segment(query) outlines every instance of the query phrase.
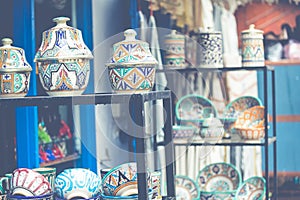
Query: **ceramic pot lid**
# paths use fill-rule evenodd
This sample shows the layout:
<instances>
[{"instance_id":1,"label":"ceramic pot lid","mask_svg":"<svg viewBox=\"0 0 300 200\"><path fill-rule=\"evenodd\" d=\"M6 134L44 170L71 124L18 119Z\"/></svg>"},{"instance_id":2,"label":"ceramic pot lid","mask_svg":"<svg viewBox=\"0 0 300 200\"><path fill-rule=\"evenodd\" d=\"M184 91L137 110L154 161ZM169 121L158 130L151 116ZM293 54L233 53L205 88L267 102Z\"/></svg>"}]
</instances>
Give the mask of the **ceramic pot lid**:
<instances>
[{"instance_id":1,"label":"ceramic pot lid","mask_svg":"<svg viewBox=\"0 0 300 200\"><path fill-rule=\"evenodd\" d=\"M139 40L138 41L135 37L137 34L135 30L131 29L128 29L124 32L125 40L122 41L114 44L113 47L113 55L108 64L107 62L107 66L114 66L119 65L123 66L130 65L130 66L135 65L157 65L158 63L151 53L149 48L149 44L146 42Z\"/></svg>"},{"instance_id":2,"label":"ceramic pot lid","mask_svg":"<svg viewBox=\"0 0 300 200\"><path fill-rule=\"evenodd\" d=\"M21 48L12 46L11 44L13 43L12 39L8 38L3 38L2 41L3 46L0 47L0 72L13 72L28 71L32 71L32 69L26 59L24 50Z\"/></svg>"},{"instance_id":3,"label":"ceramic pot lid","mask_svg":"<svg viewBox=\"0 0 300 200\"><path fill-rule=\"evenodd\" d=\"M221 35L221 32L219 31L214 30L214 28L212 27L206 27L208 28L200 29L199 30L199 34L214 34Z\"/></svg>"},{"instance_id":4,"label":"ceramic pot lid","mask_svg":"<svg viewBox=\"0 0 300 200\"><path fill-rule=\"evenodd\" d=\"M186 37L183 35L178 33L176 30L172 30L171 33L165 36L165 39L183 39Z\"/></svg>"},{"instance_id":5,"label":"ceramic pot lid","mask_svg":"<svg viewBox=\"0 0 300 200\"><path fill-rule=\"evenodd\" d=\"M223 125L221 121L217 118L210 116L212 117L206 118L203 122L202 127L223 127Z\"/></svg>"},{"instance_id":6,"label":"ceramic pot lid","mask_svg":"<svg viewBox=\"0 0 300 200\"><path fill-rule=\"evenodd\" d=\"M248 27L250 28L241 32L243 38L247 37L258 38L263 39L263 31L258 29L255 29L255 25L253 24L252 24Z\"/></svg>"},{"instance_id":7,"label":"ceramic pot lid","mask_svg":"<svg viewBox=\"0 0 300 200\"><path fill-rule=\"evenodd\" d=\"M71 19L67 17L57 17L52 20L57 24L52 28L43 32L42 37L42 43L35 56L35 62L48 61L48 60L71 59L92 59L93 57L91 52L85 44L83 40L81 30L68 26L66 22Z\"/></svg>"}]
</instances>

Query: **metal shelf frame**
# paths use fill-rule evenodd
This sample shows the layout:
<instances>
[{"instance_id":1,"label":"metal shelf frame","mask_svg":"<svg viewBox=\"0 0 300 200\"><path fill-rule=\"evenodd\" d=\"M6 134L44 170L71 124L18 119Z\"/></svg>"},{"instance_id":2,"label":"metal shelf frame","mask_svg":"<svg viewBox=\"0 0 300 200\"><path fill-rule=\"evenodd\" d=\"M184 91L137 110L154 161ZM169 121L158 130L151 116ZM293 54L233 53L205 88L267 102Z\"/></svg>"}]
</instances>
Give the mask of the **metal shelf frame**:
<instances>
[{"instance_id":1,"label":"metal shelf frame","mask_svg":"<svg viewBox=\"0 0 300 200\"><path fill-rule=\"evenodd\" d=\"M250 142L246 142L241 140L223 140L217 143L213 144L208 143L203 141L199 142L195 141L182 141L178 141L174 140L174 145L190 145L194 146L201 145L207 145L230 146L262 146L264 149L265 160L264 161L265 166L266 186L266 199L269 199L269 149L271 144L273 148L273 166L274 180L273 185L274 191L271 198L277 200L278 193L277 182L277 146L276 135L277 137L276 128L276 110L275 77L275 70L273 66L267 66L247 67L235 67L213 68L190 67L182 68L168 68L166 67L163 69L155 71L158 73L191 73L214 72L218 72L241 71L245 70L248 71L260 71L263 73L262 90L263 90L262 94L266 111L264 115L265 121L265 127L268 127L269 124L272 124L273 130L270 137L268 128L265 129L265 136L263 140L257 143ZM268 121L268 112L271 104L272 106L272 121ZM269 88L271 93L271 101L270 103L268 97L269 93ZM160 143L159 145L164 145L164 143ZM268 80L270 77L270 83Z\"/></svg>"},{"instance_id":2,"label":"metal shelf frame","mask_svg":"<svg viewBox=\"0 0 300 200\"><path fill-rule=\"evenodd\" d=\"M140 200L148 199L147 168L146 164L145 143L146 138L145 125L145 103L148 102L162 99L165 111L164 117L165 121L164 128L165 133L164 140L168 145L165 146L165 154L167 166L166 165L167 188L167 193L168 197L175 197L174 172L174 147L172 135L172 128L171 95L171 91L155 91L136 94L115 94L109 93L87 94L76 96L65 96L59 97L55 96L30 96L18 98L0 99L0 109L7 107L13 108L26 107L37 107L46 106L50 104L55 105L87 105L110 104L120 104L128 102L132 117L134 123L143 128L134 128L138 126L133 126L133 131L136 141L136 157L138 177L138 189L139 193L138 196ZM25 143L24 146L29 145Z\"/></svg>"}]
</instances>

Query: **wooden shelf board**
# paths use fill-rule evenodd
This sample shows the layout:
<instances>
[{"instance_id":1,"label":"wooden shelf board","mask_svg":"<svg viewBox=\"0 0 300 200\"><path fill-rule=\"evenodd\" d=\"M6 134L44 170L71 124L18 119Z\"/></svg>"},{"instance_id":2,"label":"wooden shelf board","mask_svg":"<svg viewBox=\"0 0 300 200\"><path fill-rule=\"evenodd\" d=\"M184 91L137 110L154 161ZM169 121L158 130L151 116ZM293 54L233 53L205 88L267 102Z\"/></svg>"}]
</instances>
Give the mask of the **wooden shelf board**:
<instances>
[{"instance_id":1,"label":"wooden shelf board","mask_svg":"<svg viewBox=\"0 0 300 200\"><path fill-rule=\"evenodd\" d=\"M267 65L276 67L274 66L287 66L296 65L300 65L300 59L296 59L292 60L288 59L285 59L277 61L272 61L266 60L265 63Z\"/></svg>"},{"instance_id":2,"label":"wooden shelf board","mask_svg":"<svg viewBox=\"0 0 300 200\"><path fill-rule=\"evenodd\" d=\"M45 163L41 163L40 166L43 167L55 165L67 162L76 160L80 158L80 155L76 153L71 155L70 155L63 158L52 161L50 161Z\"/></svg>"}]
</instances>

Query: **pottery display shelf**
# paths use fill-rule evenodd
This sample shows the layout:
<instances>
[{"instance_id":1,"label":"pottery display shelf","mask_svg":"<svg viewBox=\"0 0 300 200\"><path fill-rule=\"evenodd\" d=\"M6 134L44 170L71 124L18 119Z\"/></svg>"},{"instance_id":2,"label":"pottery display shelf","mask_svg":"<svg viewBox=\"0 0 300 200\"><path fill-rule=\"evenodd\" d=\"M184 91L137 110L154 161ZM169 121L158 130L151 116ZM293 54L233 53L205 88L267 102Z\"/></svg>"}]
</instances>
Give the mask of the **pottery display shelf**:
<instances>
[{"instance_id":1,"label":"pottery display shelf","mask_svg":"<svg viewBox=\"0 0 300 200\"><path fill-rule=\"evenodd\" d=\"M0 99L0 110L6 107L14 108L34 106L41 107L51 105L87 105L110 104L121 104L125 102L129 102L129 109L132 115L132 118L135 124L139 124L144 127L146 126L144 116L145 103L162 99L165 112L165 122L164 126L165 134L164 140L168 145L165 146L166 163L170 163L166 166L167 188L167 196L162 199L175 199L174 168L174 147L172 135L172 127L171 96L171 91L153 91L149 92L136 94L131 94L123 93L125 94L107 93L87 94L75 96L28 96L20 98L4 99ZM131 130L134 132L136 143L136 156L138 173L138 200L148 200L147 193L148 189L146 169L147 170L145 154L146 150L145 143L146 137L145 128ZM26 154L24 151L24 155L31 156Z\"/></svg>"},{"instance_id":2,"label":"pottery display shelf","mask_svg":"<svg viewBox=\"0 0 300 200\"><path fill-rule=\"evenodd\" d=\"M204 140L198 135L195 136L188 139L174 139L174 145L176 146L181 145L185 146L190 145L194 146L209 145L232 146L262 146L265 157L264 162L265 167L264 174L266 174L266 199L269 199L269 190L272 185L274 189L271 194L276 197L277 195L277 184L276 180L277 174L277 142L276 138L277 134L276 129L276 124L275 79L275 70L273 66L266 65L262 66L252 66L246 67L242 66L236 67L229 67L215 68L214 66L205 68L197 67L197 68L189 66L185 68L172 68L172 69L165 67L161 70L156 70L157 73L164 73L167 75L176 73L184 74L195 73L193 74L207 72L218 73L222 72L222 73L238 71L253 71L260 72L262 76L262 84L261 88L263 93L261 93L264 107L266 112L264 112L264 119L265 135L263 139L259 140L243 140L237 135L231 134L231 139L222 139L210 141ZM273 168L274 178L273 184L270 184L269 178L269 174L270 164ZM164 141L156 145L166 145L165 141ZM272 157L269 157L269 153L273 153ZM175 104L175 99L173 99L173 107ZM268 118L270 114L271 118ZM272 152L269 152L271 148ZM272 160L274 162L268 162ZM269 126L271 127L269 130Z\"/></svg>"}]
</instances>

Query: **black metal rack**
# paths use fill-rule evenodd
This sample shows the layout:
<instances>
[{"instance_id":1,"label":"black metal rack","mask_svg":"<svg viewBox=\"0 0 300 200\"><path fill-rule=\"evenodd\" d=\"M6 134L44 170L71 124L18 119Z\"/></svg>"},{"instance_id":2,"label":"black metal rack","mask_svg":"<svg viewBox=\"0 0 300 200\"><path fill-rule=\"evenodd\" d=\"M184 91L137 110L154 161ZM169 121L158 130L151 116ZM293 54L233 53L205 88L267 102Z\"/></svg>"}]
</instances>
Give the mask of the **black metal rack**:
<instances>
[{"instance_id":1,"label":"black metal rack","mask_svg":"<svg viewBox=\"0 0 300 200\"><path fill-rule=\"evenodd\" d=\"M145 151L145 110L144 103L157 100L162 98L165 111L164 118L165 118L164 129L165 133L164 140L168 145L165 146L165 154L167 166L166 167L167 189L167 198L175 198L174 173L174 150L172 134L172 124L171 99L171 91L154 91L150 92L135 94L117 94L107 93L87 94L76 96L30 96L18 98L0 99L0 109L7 107L14 107L12 108L34 106L40 107L50 105L87 105L110 104L120 104L125 102L129 102L129 107L132 117L134 123L138 124L142 128L132 130L136 139L136 155L138 178L138 199L143 200L148 199L147 169Z\"/></svg>"},{"instance_id":2,"label":"black metal rack","mask_svg":"<svg viewBox=\"0 0 300 200\"><path fill-rule=\"evenodd\" d=\"M274 67L268 66L259 66L255 67L235 67L213 68L190 67L184 68L165 68L161 70L155 71L158 73L175 73L173 72L184 74L191 73L214 72L218 72L239 71L243 70L252 71L259 71L263 72L263 92L264 104L266 112L264 113L265 123L265 135L264 139L258 142L251 142L243 140L239 138L223 139L217 142L211 143L205 141L198 138L192 138L185 140L174 140L174 145L178 145L185 146L189 145L193 146L202 145L207 145L230 146L260 146L264 147L265 159L265 165L266 189L266 199L269 199L269 145L273 145L273 160L274 180L273 184L274 192L272 195L272 199L277 199L277 153L276 130L276 113L275 90L275 72ZM269 136L268 124L269 120L268 118L269 102L268 96L269 92L269 88L271 93L272 115L272 121L273 131L271 136ZM162 142L156 145L166 145Z\"/></svg>"}]
</instances>

